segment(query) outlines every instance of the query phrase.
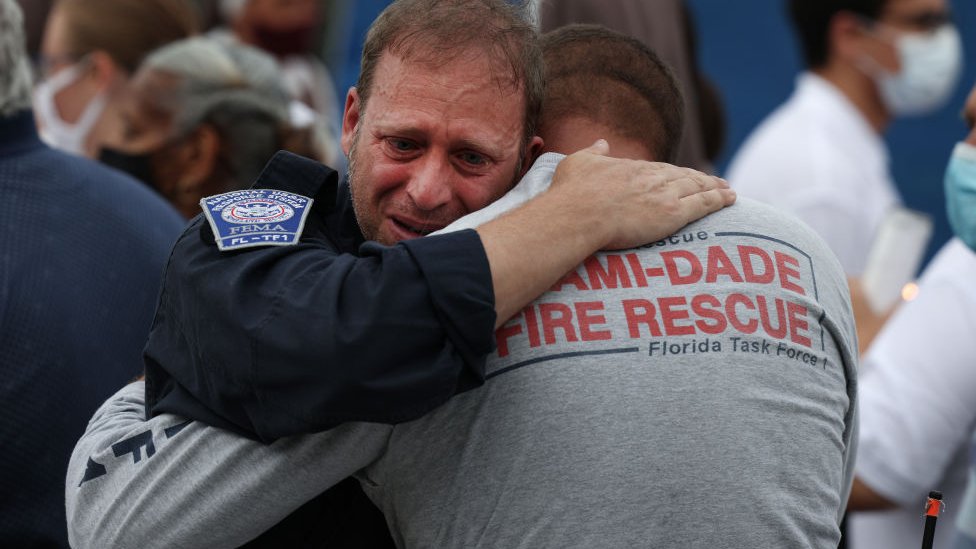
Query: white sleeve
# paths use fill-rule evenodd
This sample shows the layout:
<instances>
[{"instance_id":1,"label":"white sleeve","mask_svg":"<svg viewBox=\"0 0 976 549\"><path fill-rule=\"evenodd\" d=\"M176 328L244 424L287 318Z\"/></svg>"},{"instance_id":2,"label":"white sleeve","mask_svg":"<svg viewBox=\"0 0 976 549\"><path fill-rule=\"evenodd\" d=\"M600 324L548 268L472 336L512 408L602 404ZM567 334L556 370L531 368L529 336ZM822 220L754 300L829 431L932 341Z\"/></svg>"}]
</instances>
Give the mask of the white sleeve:
<instances>
[{"instance_id":1,"label":"white sleeve","mask_svg":"<svg viewBox=\"0 0 976 549\"><path fill-rule=\"evenodd\" d=\"M267 445L204 424L165 414L145 421L143 381L123 388L98 409L74 450L68 468L65 493L69 538L72 548L137 547L144 549L156 547L206 548L237 547L264 532L307 501L369 464L384 451L392 426L352 422L321 433L286 438Z\"/></svg>"},{"instance_id":2,"label":"white sleeve","mask_svg":"<svg viewBox=\"0 0 976 549\"><path fill-rule=\"evenodd\" d=\"M879 494L904 506L916 505L942 479L952 458L970 439L976 413L976 365L973 360L976 355L976 304L968 288L959 287L958 280L942 279L923 281L917 300L904 305L879 335L866 358L859 382L860 443L856 465L856 475ZM963 276L963 282L972 280Z\"/></svg>"}]
</instances>

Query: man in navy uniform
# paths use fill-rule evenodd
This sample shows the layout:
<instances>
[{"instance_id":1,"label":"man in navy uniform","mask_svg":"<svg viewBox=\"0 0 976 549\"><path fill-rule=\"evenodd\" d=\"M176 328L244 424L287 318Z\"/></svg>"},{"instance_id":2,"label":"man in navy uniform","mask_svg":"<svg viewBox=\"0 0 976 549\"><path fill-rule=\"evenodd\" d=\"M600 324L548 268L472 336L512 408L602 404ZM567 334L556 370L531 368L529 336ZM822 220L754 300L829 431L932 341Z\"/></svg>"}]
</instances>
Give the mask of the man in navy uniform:
<instances>
[{"instance_id":1,"label":"man in navy uniform","mask_svg":"<svg viewBox=\"0 0 976 549\"><path fill-rule=\"evenodd\" d=\"M289 435L323 430L347 421L401 422L419 417L458 393L484 382L484 356L493 349L493 330L594 251L651 241L735 200L722 180L671 165L608 159L605 143L569 157L556 174L552 190L507 216L474 230L419 239L498 198L514 184L542 143L535 133L543 91L543 75L537 33L516 8L501 0L401 0L388 7L372 25L364 47L360 80L346 98L341 145L351 161L348 182L337 183L336 173L321 165L283 154L271 161L255 187L281 189L314 200L306 215L300 240L283 242L281 233L243 237L239 225L220 233L225 210L237 204L234 197L210 202L212 223L197 218L177 242L166 272L158 312L146 351L147 405L151 414L171 412L266 441ZM253 247L257 242L290 244ZM249 198L266 200L270 192Z\"/></svg>"}]
</instances>

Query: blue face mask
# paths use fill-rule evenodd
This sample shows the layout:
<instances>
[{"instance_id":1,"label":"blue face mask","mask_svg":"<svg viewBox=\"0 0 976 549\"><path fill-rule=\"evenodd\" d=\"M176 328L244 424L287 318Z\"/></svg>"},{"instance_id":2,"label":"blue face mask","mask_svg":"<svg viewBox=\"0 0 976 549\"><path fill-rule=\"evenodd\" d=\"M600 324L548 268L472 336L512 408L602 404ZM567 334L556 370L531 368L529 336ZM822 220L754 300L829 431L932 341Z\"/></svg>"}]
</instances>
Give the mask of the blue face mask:
<instances>
[{"instance_id":1,"label":"blue face mask","mask_svg":"<svg viewBox=\"0 0 976 549\"><path fill-rule=\"evenodd\" d=\"M971 249L976 251L976 147L961 142L956 145L945 174L945 189L948 217L954 233Z\"/></svg>"}]
</instances>

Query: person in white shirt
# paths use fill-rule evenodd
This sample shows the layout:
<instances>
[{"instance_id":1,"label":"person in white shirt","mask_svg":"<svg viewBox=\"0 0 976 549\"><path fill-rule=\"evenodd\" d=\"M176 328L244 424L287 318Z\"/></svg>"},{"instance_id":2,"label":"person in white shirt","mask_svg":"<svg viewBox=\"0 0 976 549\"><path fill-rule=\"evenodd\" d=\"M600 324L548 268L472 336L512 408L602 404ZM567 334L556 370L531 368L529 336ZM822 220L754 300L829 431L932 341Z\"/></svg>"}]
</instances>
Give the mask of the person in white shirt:
<instances>
[{"instance_id":1,"label":"person in white shirt","mask_svg":"<svg viewBox=\"0 0 976 549\"><path fill-rule=\"evenodd\" d=\"M942 491L946 509L935 537L935 547L949 547L953 538L952 525L960 518L960 538L971 540L974 530L972 503L965 504L964 490L971 437L976 427L976 374L972 358L976 352L976 290L972 283L976 268L976 223L973 217L972 187L976 186L976 130L971 130L967 137L955 147L946 171L946 192L949 217L957 237L944 246L920 278L918 298L902 306L882 330L866 355L859 382L860 444L855 471L857 476L848 509L872 511L851 514L849 531L856 547L918 547L924 522L919 512L930 490ZM976 91L967 104L967 115L971 121L976 112Z\"/></svg>"},{"instance_id":2,"label":"person in white shirt","mask_svg":"<svg viewBox=\"0 0 976 549\"><path fill-rule=\"evenodd\" d=\"M958 32L951 23L946 0L791 0L790 9L809 70L800 75L792 98L769 116L749 137L731 163L727 178L738 193L782 207L804 220L825 239L852 280L853 300L861 298L857 278L862 274L875 233L888 209L902 201L890 175L887 151L881 135L893 117L927 113L946 102L956 85L962 58ZM918 515L928 489L941 489L953 500L954 472L964 479L965 456L950 460L959 446L947 433L963 432L952 424L970 421L957 409L950 413L952 421L929 422L904 410L928 407L940 385L932 368L955 368L954 349L968 339L939 335L940 344L924 343L919 334L944 329L921 309L941 306L954 284L945 275L959 259L959 246L951 245L936 259L922 283L922 297L897 315L869 353L860 385L861 445L849 509L872 511L854 514L849 521L848 536L852 549L916 547L922 530ZM869 344L863 315L858 317L862 350ZM918 461L919 454L931 451L941 456L934 462ZM951 389L962 390L967 386L950 373ZM956 299L954 310L965 300Z\"/></svg>"},{"instance_id":3,"label":"person in white shirt","mask_svg":"<svg viewBox=\"0 0 976 549\"><path fill-rule=\"evenodd\" d=\"M851 278L861 275L875 232L887 210L902 201L890 175L888 154L881 135L891 120L897 116L924 114L944 104L956 86L962 61L959 33L951 23L947 0L791 0L790 7L808 70L799 76L791 98L758 126L734 157L726 177L741 195L771 203L800 217L825 239Z\"/></svg>"},{"instance_id":4,"label":"person in white shirt","mask_svg":"<svg viewBox=\"0 0 976 549\"><path fill-rule=\"evenodd\" d=\"M976 86L969 93L964 110L964 116L970 128L970 132L965 141L956 145L946 170L944 183L949 221L956 236L972 251L976 251ZM970 443L970 462L969 479L964 497L959 507L959 514L955 526L953 549L976 549L976 460L974 460L976 444L976 435ZM964 287L970 291L973 285L969 284Z\"/></svg>"}]
</instances>

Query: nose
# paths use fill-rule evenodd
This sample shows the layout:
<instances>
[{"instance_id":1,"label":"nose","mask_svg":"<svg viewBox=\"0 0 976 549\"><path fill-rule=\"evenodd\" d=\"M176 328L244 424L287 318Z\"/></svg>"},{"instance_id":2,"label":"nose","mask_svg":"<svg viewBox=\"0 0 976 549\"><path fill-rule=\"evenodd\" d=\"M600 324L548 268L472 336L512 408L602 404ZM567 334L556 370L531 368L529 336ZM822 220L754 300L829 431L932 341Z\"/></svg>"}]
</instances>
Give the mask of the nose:
<instances>
[{"instance_id":1,"label":"nose","mask_svg":"<svg viewBox=\"0 0 976 549\"><path fill-rule=\"evenodd\" d=\"M441 158L437 156L428 156L421 160L422 165L414 172L406 188L407 193L417 208L423 211L432 211L450 202L453 195L452 183L453 177L453 170L447 158Z\"/></svg>"}]
</instances>

